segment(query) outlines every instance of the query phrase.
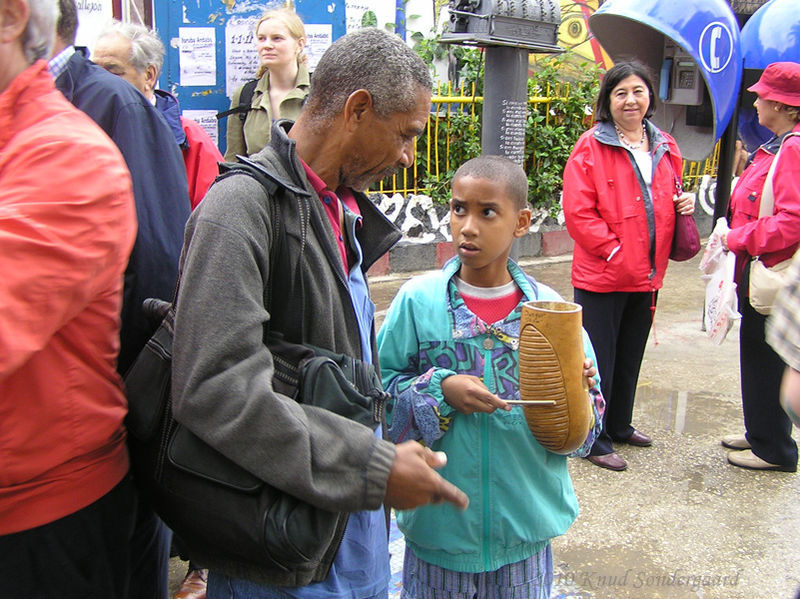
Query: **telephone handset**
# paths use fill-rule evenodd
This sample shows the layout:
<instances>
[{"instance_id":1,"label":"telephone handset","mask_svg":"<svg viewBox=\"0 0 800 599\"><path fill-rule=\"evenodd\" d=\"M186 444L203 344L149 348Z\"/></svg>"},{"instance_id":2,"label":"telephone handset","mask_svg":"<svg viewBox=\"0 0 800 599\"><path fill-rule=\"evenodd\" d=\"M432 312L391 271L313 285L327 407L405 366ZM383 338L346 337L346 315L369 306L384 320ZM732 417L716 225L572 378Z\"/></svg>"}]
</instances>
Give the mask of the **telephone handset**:
<instances>
[{"instance_id":1,"label":"telephone handset","mask_svg":"<svg viewBox=\"0 0 800 599\"><path fill-rule=\"evenodd\" d=\"M668 102L669 99L670 83L672 75L672 68L674 60L672 57L668 57L663 60L660 74L659 91L659 99L663 102Z\"/></svg>"},{"instance_id":2,"label":"telephone handset","mask_svg":"<svg viewBox=\"0 0 800 599\"><path fill-rule=\"evenodd\" d=\"M672 40L665 38L664 53L664 59L661 68L659 86L659 97L665 104L700 105L703 101L704 84L697 64L693 58L679 47ZM716 42L719 36L712 38L712 46Z\"/></svg>"}]
</instances>

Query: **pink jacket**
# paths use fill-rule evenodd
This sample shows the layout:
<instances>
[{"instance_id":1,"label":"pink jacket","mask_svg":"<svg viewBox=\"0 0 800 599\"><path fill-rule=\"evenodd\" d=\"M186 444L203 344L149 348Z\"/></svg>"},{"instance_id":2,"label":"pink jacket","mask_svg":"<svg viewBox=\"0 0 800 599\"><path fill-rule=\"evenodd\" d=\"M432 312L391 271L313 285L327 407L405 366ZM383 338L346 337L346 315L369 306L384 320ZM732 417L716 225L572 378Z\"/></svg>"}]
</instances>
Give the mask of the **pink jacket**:
<instances>
[{"instance_id":1,"label":"pink jacket","mask_svg":"<svg viewBox=\"0 0 800 599\"><path fill-rule=\"evenodd\" d=\"M770 166L779 147L779 139L771 140L759 148L750 164L741 175L732 193L730 203L730 231L726 239L728 247L737 254L737 282L747 260L752 256L761 256L765 265L770 266L792 257L800 242L800 136L786 137L773 177L774 215L758 219L759 211L764 183ZM800 123L792 131L800 133Z\"/></svg>"},{"instance_id":2,"label":"pink jacket","mask_svg":"<svg viewBox=\"0 0 800 599\"><path fill-rule=\"evenodd\" d=\"M682 158L674 138L647 123L654 168L651 200L634 166L631 154L621 146L611 123L600 123L583 134L576 144L566 165L563 180L563 208L567 230L575 242L572 269L572 283L574 287L593 292L631 292L656 290L661 287L670 252L675 220L674 196L676 192L676 183L682 172ZM607 260L616 246L621 246L611 260Z\"/></svg>"},{"instance_id":3,"label":"pink jacket","mask_svg":"<svg viewBox=\"0 0 800 599\"><path fill-rule=\"evenodd\" d=\"M57 91L44 61L39 61L15 78L0 96L0 329L0 535L25 530L58 520L96 501L114 487L129 470L123 421L127 408L121 382L115 367L118 350L123 275L136 232L136 218L129 172L116 146L88 117L74 107Z\"/></svg>"}]
</instances>

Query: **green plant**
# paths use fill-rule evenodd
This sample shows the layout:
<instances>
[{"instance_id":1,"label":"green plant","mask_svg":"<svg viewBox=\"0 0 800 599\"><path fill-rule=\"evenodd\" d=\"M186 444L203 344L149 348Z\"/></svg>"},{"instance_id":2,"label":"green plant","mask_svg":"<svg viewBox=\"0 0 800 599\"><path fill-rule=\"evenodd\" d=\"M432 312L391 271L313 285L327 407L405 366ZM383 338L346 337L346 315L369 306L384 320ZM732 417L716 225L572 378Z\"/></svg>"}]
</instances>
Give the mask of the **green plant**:
<instances>
[{"instance_id":1,"label":"green plant","mask_svg":"<svg viewBox=\"0 0 800 599\"><path fill-rule=\"evenodd\" d=\"M447 60L455 64L455 71L450 79L455 79L454 83L471 87L474 82L476 88L476 94L481 95L483 87L482 68L483 52L478 48L452 44L441 44L441 33L433 32L431 37L426 37L420 32L416 32L411 35L411 40L414 44L413 48L422 59L433 70L434 61Z\"/></svg>"},{"instance_id":2,"label":"green plant","mask_svg":"<svg viewBox=\"0 0 800 599\"><path fill-rule=\"evenodd\" d=\"M534 207L546 209L553 217L558 212L563 170L570 153L578 138L592 123L592 110L599 88L599 70L596 65L583 63L578 75L572 77L572 81L564 83L564 73L572 58L569 54L546 57L537 61L536 68L528 80L528 88L530 97L547 97L550 101L530 104L526 126L526 146L524 166L529 179L529 197Z\"/></svg>"},{"instance_id":3,"label":"green plant","mask_svg":"<svg viewBox=\"0 0 800 599\"><path fill-rule=\"evenodd\" d=\"M361 27L377 27L377 17L374 11L368 10L363 13L361 21Z\"/></svg>"},{"instance_id":4,"label":"green plant","mask_svg":"<svg viewBox=\"0 0 800 599\"><path fill-rule=\"evenodd\" d=\"M553 216L557 215L564 166L577 139L592 123L592 109L598 92L600 70L593 64L579 62L568 52L563 55L552 55L537 59L528 80L529 96L535 100L530 102L526 122L524 166L529 179L529 197L533 207L546 210ZM436 202L446 203L450 196L450 182L456 169L467 160L481 154L482 72L482 51L476 48L440 45L438 34L430 39L414 33L415 49L427 64L449 56L456 57L460 81L469 90L473 81L476 87L474 104L454 103L447 108L446 98L437 112L431 114L427 133L417 141L415 185L420 188ZM451 95L461 95L461 90L452 90ZM437 93L446 96L446 88Z\"/></svg>"}]
</instances>

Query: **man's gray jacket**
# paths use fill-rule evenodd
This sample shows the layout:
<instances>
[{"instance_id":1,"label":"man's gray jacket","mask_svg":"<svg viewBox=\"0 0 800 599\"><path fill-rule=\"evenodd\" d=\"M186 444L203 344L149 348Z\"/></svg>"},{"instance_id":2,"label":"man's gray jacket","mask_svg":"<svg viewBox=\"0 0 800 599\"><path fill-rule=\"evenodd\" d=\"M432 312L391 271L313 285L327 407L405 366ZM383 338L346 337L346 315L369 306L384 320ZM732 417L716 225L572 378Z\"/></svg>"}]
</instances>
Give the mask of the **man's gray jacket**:
<instances>
[{"instance_id":1,"label":"man's gray jacket","mask_svg":"<svg viewBox=\"0 0 800 599\"><path fill-rule=\"evenodd\" d=\"M303 405L272 390L273 358L263 341L266 328L282 331L290 342L308 343L361 359L361 344L356 315L349 296L345 275L330 223L285 131L292 124L283 120L274 126L270 144L251 159L267 167L282 182L272 195L255 179L246 175L227 176L216 181L187 224L181 263L180 289L177 302L172 381L175 418L211 446L269 484L320 508L343 513L377 509L382 503L395 450L391 443L376 438L369 428L322 409ZM364 223L356 232L364 254L362 267L365 271L400 238L400 234L363 193L355 193ZM301 315L298 322L271 321L269 279L271 242L274 238L269 203L279 196L284 235L282 260L289 260L291 275L273 282L272 305L289 305ZM225 573L268 584L298 586L323 578L329 564L322 564L315 573L274 573L249 569ZM372 332L373 355L377 357L374 328ZM347 519L344 513L341 519L342 532ZM336 549L327 552L331 561Z\"/></svg>"}]
</instances>

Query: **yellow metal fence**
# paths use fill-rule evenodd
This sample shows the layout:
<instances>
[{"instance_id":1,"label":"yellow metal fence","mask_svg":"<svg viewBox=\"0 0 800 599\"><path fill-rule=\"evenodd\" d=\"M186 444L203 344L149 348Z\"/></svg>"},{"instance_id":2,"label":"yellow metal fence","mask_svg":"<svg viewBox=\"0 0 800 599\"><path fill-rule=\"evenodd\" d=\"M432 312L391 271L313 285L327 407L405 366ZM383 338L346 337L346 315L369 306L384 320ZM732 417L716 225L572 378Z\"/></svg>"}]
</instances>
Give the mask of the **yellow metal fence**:
<instances>
[{"instance_id":1,"label":"yellow metal fence","mask_svg":"<svg viewBox=\"0 0 800 599\"><path fill-rule=\"evenodd\" d=\"M424 165L424 172L429 178L438 179L460 165L451 165L451 145L453 137L449 133L456 114L476 116L476 105L482 104L483 98L474 94L474 83L470 89L461 88L455 89L448 83L438 85L432 98L432 108L424 136L424 140L417 139L414 146L416 159L410 168L403 169L392 177L380 182L374 190L389 195L427 194L430 190L425 184L421 166ZM712 154L705 160L698 162L684 161L684 188L689 191L697 188L703 176L709 174L715 177L719 158L719 143ZM569 84L545 90L546 95L529 97L528 105L545 105L545 123L548 123L551 114L550 105L552 101L565 99L570 93ZM420 156L420 145L425 155ZM444 140L440 139L444 131Z\"/></svg>"}]
</instances>

